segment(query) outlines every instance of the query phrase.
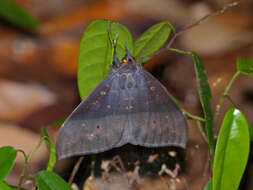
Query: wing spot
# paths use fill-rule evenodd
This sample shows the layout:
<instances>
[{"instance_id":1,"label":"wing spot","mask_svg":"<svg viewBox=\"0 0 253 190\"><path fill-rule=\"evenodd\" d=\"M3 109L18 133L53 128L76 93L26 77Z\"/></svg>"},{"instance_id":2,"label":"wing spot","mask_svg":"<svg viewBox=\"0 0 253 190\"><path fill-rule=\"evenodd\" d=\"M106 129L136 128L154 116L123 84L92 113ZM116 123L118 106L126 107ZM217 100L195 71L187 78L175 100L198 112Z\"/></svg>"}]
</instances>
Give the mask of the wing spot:
<instances>
[{"instance_id":1,"label":"wing spot","mask_svg":"<svg viewBox=\"0 0 253 190\"><path fill-rule=\"evenodd\" d=\"M129 106L129 109L133 109L134 107L133 106Z\"/></svg>"},{"instance_id":2,"label":"wing spot","mask_svg":"<svg viewBox=\"0 0 253 190\"><path fill-rule=\"evenodd\" d=\"M127 110L130 108L127 106L124 108Z\"/></svg>"},{"instance_id":3,"label":"wing spot","mask_svg":"<svg viewBox=\"0 0 253 190\"><path fill-rule=\"evenodd\" d=\"M154 91L155 89L154 85L153 87L152 85L150 88L151 91Z\"/></svg>"},{"instance_id":4,"label":"wing spot","mask_svg":"<svg viewBox=\"0 0 253 190\"><path fill-rule=\"evenodd\" d=\"M107 108L110 109L111 107L111 105L107 105Z\"/></svg>"},{"instance_id":5,"label":"wing spot","mask_svg":"<svg viewBox=\"0 0 253 190\"><path fill-rule=\"evenodd\" d=\"M82 123L82 127L85 127L85 123Z\"/></svg>"},{"instance_id":6,"label":"wing spot","mask_svg":"<svg viewBox=\"0 0 253 190\"><path fill-rule=\"evenodd\" d=\"M105 91L101 91L100 94L102 95L106 95L106 92Z\"/></svg>"},{"instance_id":7,"label":"wing spot","mask_svg":"<svg viewBox=\"0 0 253 190\"><path fill-rule=\"evenodd\" d=\"M100 129L100 126L98 125L95 127L98 129Z\"/></svg>"},{"instance_id":8,"label":"wing spot","mask_svg":"<svg viewBox=\"0 0 253 190\"><path fill-rule=\"evenodd\" d=\"M89 136L88 134L88 139L91 140L94 138L94 134L92 132Z\"/></svg>"},{"instance_id":9,"label":"wing spot","mask_svg":"<svg viewBox=\"0 0 253 190\"><path fill-rule=\"evenodd\" d=\"M92 103L95 105L99 104L98 103L97 99L95 102Z\"/></svg>"}]
</instances>

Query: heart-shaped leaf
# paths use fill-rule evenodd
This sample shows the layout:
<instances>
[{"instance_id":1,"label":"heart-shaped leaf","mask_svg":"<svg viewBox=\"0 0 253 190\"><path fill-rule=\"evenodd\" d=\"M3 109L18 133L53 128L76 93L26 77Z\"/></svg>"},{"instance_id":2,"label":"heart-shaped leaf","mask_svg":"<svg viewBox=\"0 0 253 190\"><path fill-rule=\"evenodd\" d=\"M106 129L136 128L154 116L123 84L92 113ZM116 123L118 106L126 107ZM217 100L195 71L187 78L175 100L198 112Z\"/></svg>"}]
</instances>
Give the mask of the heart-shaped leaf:
<instances>
[{"instance_id":1,"label":"heart-shaped leaf","mask_svg":"<svg viewBox=\"0 0 253 190\"><path fill-rule=\"evenodd\" d=\"M90 23L85 30L81 41L79 53L78 72L78 83L79 93L82 99L85 99L88 95L105 77L108 73L109 67L113 61L113 53L112 40L117 39L117 44L116 49L119 59L123 57L125 53L125 44L127 44L128 49L133 52L133 42L131 34L127 28L123 25L119 23L107 20L97 19Z\"/></svg>"}]
</instances>

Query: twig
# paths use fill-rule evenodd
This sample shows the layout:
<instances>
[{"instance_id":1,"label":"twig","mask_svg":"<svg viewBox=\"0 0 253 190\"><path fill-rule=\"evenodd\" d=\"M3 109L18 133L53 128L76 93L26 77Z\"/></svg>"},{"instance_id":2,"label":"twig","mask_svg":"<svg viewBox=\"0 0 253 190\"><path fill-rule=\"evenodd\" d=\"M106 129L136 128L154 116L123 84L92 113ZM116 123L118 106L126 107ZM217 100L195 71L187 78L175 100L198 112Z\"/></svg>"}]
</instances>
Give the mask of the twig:
<instances>
[{"instance_id":1,"label":"twig","mask_svg":"<svg viewBox=\"0 0 253 190\"><path fill-rule=\"evenodd\" d=\"M73 182L73 180L82 162L84 158L83 156L79 158L72 171L70 177L68 181L68 183L70 186Z\"/></svg>"},{"instance_id":2,"label":"twig","mask_svg":"<svg viewBox=\"0 0 253 190\"><path fill-rule=\"evenodd\" d=\"M198 25L203 23L204 22L209 18L222 14L228 9L238 5L239 4L236 0L235 2L230 3L221 8L221 9L209 14L204 16L198 20L191 24L185 27L174 35L171 40L167 46L167 48L170 48L172 43L173 43L177 36L181 35L184 31L188 30Z\"/></svg>"},{"instance_id":3,"label":"twig","mask_svg":"<svg viewBox=\"0 0 253 190\"><path fill-rule=\"evenodd\" d=\"M141 61L146 60L157 54L169 49L177 37L184 33L186 31L193 28L194 27L198 25L203 23L204 22L208 19L218 15L222 14L228 9L238 5L240 3L237 1L235 1L228 4L221 8L221 9L209 14L204 16L198 20L187 26L182 29L174 34L174 35L168 43L165 48L163 48L149 55L142 58Z\"/></svg>"}]
</instances>

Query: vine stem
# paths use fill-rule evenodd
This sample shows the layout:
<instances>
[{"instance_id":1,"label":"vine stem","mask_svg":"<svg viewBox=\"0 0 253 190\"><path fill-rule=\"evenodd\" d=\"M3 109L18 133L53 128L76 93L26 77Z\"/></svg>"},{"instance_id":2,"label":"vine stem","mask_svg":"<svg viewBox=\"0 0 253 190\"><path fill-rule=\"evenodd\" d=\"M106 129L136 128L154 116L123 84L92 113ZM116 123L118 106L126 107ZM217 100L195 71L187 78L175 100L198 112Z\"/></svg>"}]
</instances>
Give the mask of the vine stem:
<instances>
[{"instance_id":1,"label":"vine stem","mask_svg":"<svg viewBox=\"0 0 253 190\"><path fill-rule=\"evenodd\" d=\"M205 122L206 121L205 118L203 118L199 116L193 114L189 112L184 109L182 109L182 110L185 115L186 116L190 119L202 122ZM175 102L177 105L179 102L179 101L175 96L171 95L171 97Z\"/></svg>"},{"instance_id":2,"label":"vine stem","mask_svg":"<svg viewBox=\"0 0 253 190\"><path fill-rule=\"evenodd\" d=\"M41 145L45 138L46 137L41 137L39 142L32 152L28 155L27 156L23 150L19 150L24 156L25 157L25 161L24 166L23 168L20 176L18 185L17 190L20 190L23 183L24 178L26 177L26 173L28 165L30 162L34 154L38 149Z\"/></svg>"},{"instance_id":3,"label":"vine stem","mask_svg":"<svg viewBox=\"0 0 253 190\"><path fill-rule=\"evenodd\" d=\"M205 122L206 120L203 118L196 115L192 114L189 112L183 109L182 109L184 113L188 118L201 122Z\"/></svg>"},{"instance_id":4,"label":"vine stem","mask_svg":"<svg viewBox=\"0 0 253 190\"><path fill-rule=\"evenodd\" d=\"M228 93L231 87L235 80L241 73L240 71L237 71L233 76L228 84L225 89L219 100L217 107L216 105L215 120L216 120L220 112L220 109L224 101L225 97L229 96L228 95Z\"/></svg>"},{"instance_id":5,"label":"vine stem","mask_svg":"<svg viewBox=\"0 0 253 190\"><path fill-rule=\"evenodd\" d=\"M198 119L196 122L199 130L202 136L206 143L208 143L208 140L206 135L204 131L200 121Z\"/></svg>"}]
</instances>

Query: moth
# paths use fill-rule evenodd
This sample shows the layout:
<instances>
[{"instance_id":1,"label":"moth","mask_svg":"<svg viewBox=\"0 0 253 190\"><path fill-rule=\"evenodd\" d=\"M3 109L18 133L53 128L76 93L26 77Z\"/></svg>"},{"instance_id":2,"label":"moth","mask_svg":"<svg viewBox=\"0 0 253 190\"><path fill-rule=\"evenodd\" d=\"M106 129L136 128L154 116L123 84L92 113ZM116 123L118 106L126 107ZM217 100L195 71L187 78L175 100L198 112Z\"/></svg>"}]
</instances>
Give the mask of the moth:
<instances>
[{"instance_id":1,"label":"moth","mask_svg":"<svg viewBox=\"0 0 253 190\"><path fill-rule=\"evenodd\" d=\"M83 155L99 153L129 143L134 145L138 145L146 147L157 147L172 146L185 147L188 136L188 128L186 119L183 113L176 103L172 99L164 86L148 72L143 69L141 64L137 64L134 58L127 49L126 55L120 62L116 55L115 61L115 65L111 67L108 75L88 96L72 113L63 124L57 137L56 148L58 159L62 159L68 157L76 155Z\"/></svg>"}]
</instances>

